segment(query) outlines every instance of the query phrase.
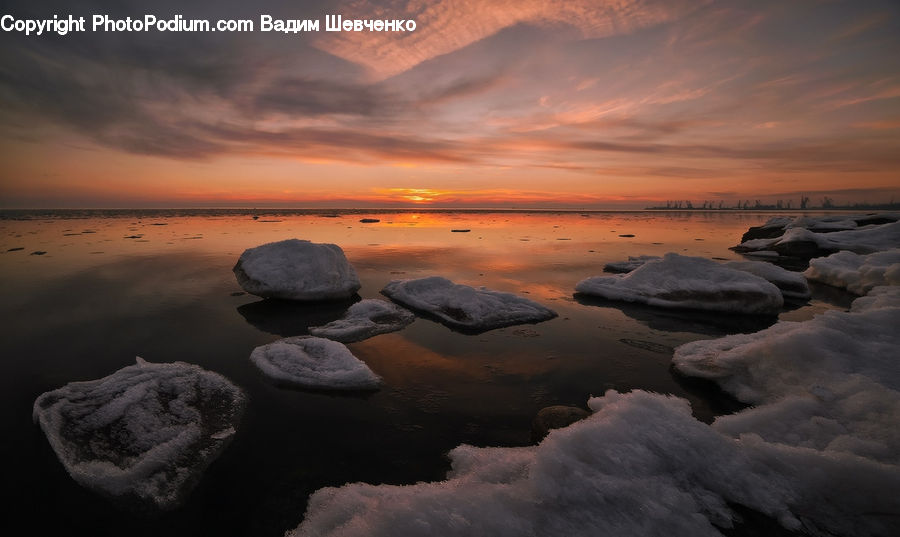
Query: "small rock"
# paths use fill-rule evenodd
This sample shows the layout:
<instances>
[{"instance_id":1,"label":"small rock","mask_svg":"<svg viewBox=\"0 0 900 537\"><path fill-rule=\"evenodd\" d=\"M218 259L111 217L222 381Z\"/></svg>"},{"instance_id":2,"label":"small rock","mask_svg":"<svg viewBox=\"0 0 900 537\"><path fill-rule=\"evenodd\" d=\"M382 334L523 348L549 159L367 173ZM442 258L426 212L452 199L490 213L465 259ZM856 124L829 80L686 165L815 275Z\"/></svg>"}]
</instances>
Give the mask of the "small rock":
<instances>
[{"instance_id":1,"label":"small rock","mask_svg":"<svg viewBox=\"0 0 900 537\"><path fill-rule=\"evenodd\" d=\"M546 437L551 430L566 427L589 416L589 412L579 407L559 405L542 408L532 422L532 441L537 444Z\"/></svg>"}]
</instances>

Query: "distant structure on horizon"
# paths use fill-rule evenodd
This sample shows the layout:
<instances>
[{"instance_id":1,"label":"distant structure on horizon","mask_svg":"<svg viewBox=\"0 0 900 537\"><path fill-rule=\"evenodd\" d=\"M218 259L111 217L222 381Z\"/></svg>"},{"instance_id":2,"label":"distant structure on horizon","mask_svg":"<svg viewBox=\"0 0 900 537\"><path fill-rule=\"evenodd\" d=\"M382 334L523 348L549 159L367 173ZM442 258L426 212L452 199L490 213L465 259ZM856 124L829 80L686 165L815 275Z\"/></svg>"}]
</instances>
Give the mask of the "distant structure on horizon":
<instances>
[{"instance_id":1,"label":"distant structure on horizon","mask_svg":"<svg viewBox=\"0 0 900 537\"><path fill-rule=\"evenodd\" d=\"M819 206L809 206L810 198L806 196L801 196L798 206L793 206L793 200L786 201L780 199L774 204L764 204L760 200L756 200L751 204L750 200L739 200L733 205L726 205L723 200L716 202L703 200L702 205L696 205L690 200L681 200L667 201L665 206L654 206L644 208L648 210L699 210L703 211L720 210L808 210L816 209L821 210L900 210L900 202L896 202L893 198L888 203L859 203L839 205L834 202L833 198L827 196L823 197Z\"/></svg>"}]
</instances>

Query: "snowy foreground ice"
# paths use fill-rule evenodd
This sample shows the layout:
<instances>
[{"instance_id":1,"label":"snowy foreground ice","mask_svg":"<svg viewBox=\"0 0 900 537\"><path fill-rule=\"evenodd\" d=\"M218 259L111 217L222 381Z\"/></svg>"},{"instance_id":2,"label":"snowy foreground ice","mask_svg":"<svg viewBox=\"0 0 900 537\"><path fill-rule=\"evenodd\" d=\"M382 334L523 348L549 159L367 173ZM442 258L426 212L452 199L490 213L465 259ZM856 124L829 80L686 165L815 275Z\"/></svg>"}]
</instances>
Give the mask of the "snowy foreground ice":
<instances>
[{"instance_id":1,"label":"snowy foreground ice","mask_svg":"<svg viewBox=\"0 0 900 537\"><path fill-rule=\"evenodd\" d=\"M353 355L347 347L341 343L319 337L299 336L282 339L256 348L252 351L250 359L264 374L276 382L290 386L311 389L344 390L365 390L378 388L382 380L370 370L367 365Z\"/></svg>"},{"instance_id":2,"label":"snowy foreground ice","mask_svg":"<svg viewBox=\"0 0 900 537\"><path fill-rule=\"evenodd\" d=\"M782 293L776 286L762 278L744 271L725 267L705 258L683 256L669 252L661 259L647 261L628 274L615 276L600 276L588 278L577 283L576 292L614 300L645 303L653 306L712 310L739 313L776 315L783 305Z\"/></svg>"},{"instance_id":3,"label":"snowy foreground ice","mask_svg":"<svg viewBox=\"0 0 900 537\"><path fill-rule=\"evenodd\" d=\"M327 338L345 343L361 341L376 335L400 330L412 323L415 319L415 315L407 310L393 303L372 299L366 299L352 305L347 311L343 318L321 326L309 328L310 335Z\"/></svg>"},{"instance_id":4,"label":"snowy foreground ice","mask_svg":"<svg viewBox=\"0 0 900 537\"><path fill-rule=\"evenodd\" d=\"M555 312L535 302L513 294L489 290L484 288L479 289L455 283L442 277L429 277L417 279L390 281L381 292L396 302L406 306L432 315L448 326L465 330L482 331L523 323L535 323L551 319L557 316Z\"/></svg>"},{"instance_id":5,"label":"snowy foreground ice","mask_svg":"<svg viewBox=\"0 0 900 537\"><path fill-rule=\"evenodd\" d=\"M347 260L342 249L335 244L319 244L297 239L292 239L266 244L245 250L240 257L233 270L241 287L249 293L260 297L310 301L339 299L353 296L360 288L360 282L354 269Z\"/></svg>"},{"instance_id":6,"label":"snowy foreground ice","mask_svg":"<svg viewBox=\"0 0 900 537\"><path fill-rule=\"evenodd\" d=\"M149 363L138 358L136 363L99 380L70 383L61 388L42 394L34 403L33 414L68 473L80 484L137 510L170 509L180 504L198 481L202 472L226 446L235 432L245 401L242 391L221 375L184 363Z\"/></svg>"},{"instance_id":7,"label":"snowy foreground ice","mask_svg":"<svg viewBox=\"0 0 900 537\"><path fill-rule=\"evenodd\" d=\"M290 536L460 536L483 535L506 536L718 536L721 529L732 527L735 516L729 506L737 504L775 518L783 527L813 535L890 536L900 533L900 432L896 425L900 410L899 332L900 294L897 287L880 287L854 302L851 312L830 312L805 322L781 322L761 332L690 343L677 348L674 360L680 371L715 380L739 398L758 406L718 418L710 427L693 418L686 400L639 391L623 394L612 391L587 402L594 414L565 428L554 430L536 447L482 448L463 445L451 451L452 470L445 481L404 486L356 484L318 490L310 499L303 523Z\"/></svg>"},{"instance_id":8,"label":"snowy foreground ice","mask_svg":"<svg viewBox=\"0 0 900 537\"><path fill-rule=\"evenodd\" d=\"M810 265L805 274L807 278L837 287L844 288L853 293L863 295L876 286L887 285L900 285L900 248L895 248L890 250L866 255L860 255L847 251L838 252L826 257L817 258L810 260Z\"/></svg>"}]
</instances>

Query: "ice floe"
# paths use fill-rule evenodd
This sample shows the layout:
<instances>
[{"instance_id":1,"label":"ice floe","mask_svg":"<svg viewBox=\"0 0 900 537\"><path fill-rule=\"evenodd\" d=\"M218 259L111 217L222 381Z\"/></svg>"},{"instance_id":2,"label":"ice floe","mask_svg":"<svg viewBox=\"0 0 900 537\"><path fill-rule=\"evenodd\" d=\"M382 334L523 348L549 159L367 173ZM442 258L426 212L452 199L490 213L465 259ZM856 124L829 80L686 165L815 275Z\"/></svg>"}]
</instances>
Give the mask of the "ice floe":
<instances>
[{"instance_id":1,"label":"ice floe","mask_svg":"<svg viewBox=\"0 0 900 537\"><path fill-rule=\"evenodd\" d=\"M70 383L61 388L42 394L34 403L33 414L68 473L80 484L137 510L170 509L180 504L198 481L203 470L216 458L235 432L245 400L242 391L221 375L184 363L149 363L138 358L136 363L101 379Z\"/></svg>"},{"instance_id":2,"label":"ice floe","mask_svg":"<svg viewBox=\"0 0 900 537\"><path fill-rule=\"evenodd\" d=\"M708 259L668 253L661 259L648 261L630 273L616 276L598 276L585 279L576 285L576 292L615 300L646 303L653 306L712 310L740 313L776 315L783 305L782 293L776 286L762 278L746 272L725 267Z\"/></svg>"},{"instance_id":3,"label":"ice floe","mask_svg":"<svg viewBox=\"0 0 900 537\"><path fill-rule=\"evenodd\" d=\"M417 279L390 281L381 292L396 302L411 308L434 316L449 326L465 330L482 331L518 324L540 322L556 317L555 312L535 302L513 294L458 284L444 278L435 276Z\"/></svg>"},{"instance_id":4,"label":"ice floe","mask_svg":"<svg viewBox=\"0 0 900 537\"><path fill-rule=\"evenodd\" d=\"M639 391L624 394L608 391L605 396L588 400L594 414L565 428L553 430L537 447L483 448L461 445L450 452L452 469L445 481L403 486L356 483L317 491L311 496L303 523L288 535L295 537L355 536L539 536L564 535L573 537L603 535L632 536L720 536L719 528L731 528L735 517L730 506L738 504L772 517L789 529L841 535L890 535L900 513L900 500L895 493L900 482L897 467L853 456L824 454L818 451L770 443L753 434L736 439L694 419L686 400Z\"/></svg>"},{"instance_id":5,"label":"ice floe","mask_svg":"<svg viewBox=\"0 0 900 537\"><path fill-rule=\"evenodd\" d=\"M762 225L749 228L740 241L745 242L749 240L780 237L786 229L797 228L802 228L818 232L829 232L847 230L870 225L878 225L900 221L900 213L877 213L865 215L831 215L816 217L802 216L798 217L780 216L771 218Z\"/></svg>"},{"instance_id":6,"label":"ice floe","mask_svg":"<svg viewBox=\"0 0 900 537\"><path fill-rule=\"evenodd\" d=\"M810 265L805 274L807 278L837 287L844 288L853 293L863 295L874 287L882 285L900 285L900 247L885 251L862 256L849 251L841 251L828 256L810 260Z\"/></svg>"},{"instance_id":7,"label":"ice floe","mask_svg":"<svg viewBox=\"0 0 900 537\"><path fill-rule=\"evenodd\" d=\"M868 225L842 231L818 232L802 227L786 228L782 235L772 238L761 238L746 240L733 249L742 252L761 251L774 251L783 256L806 258L818 257L843 250L864 254L887 250L900 247L900 222Z\"/></svg>"},{"instance_id":8,"label":"ice floe","mask_svg":"<svg viewBox=\"0 0 900 537\"><path fill-rule=\"evenodd\" d=\"M299 336L282 339L256 348L252 351L250 359L265 375L277 383L300 388L328 390L366 390L379 388L382 380L370 370L366 364L354 356L346 346L341 343L320 337Z\"/></svg>"},{"instance_id":9,"label":"ice floe","mask_svg":"<svg viewBox=\"0 0 900 537\"><path fill-rule=\"evenodd\" d=\"M354 269L347 260L341 248L333 244L320 244L298 239L289 239L248 249L243 252L233 270L241 287L249 293L266 298L315 301L346 298L355 294L360 289L360 282Z\"/></svg>"},{"instance_id":10,"label":"ice floe","mask_svg":"<svg viewBox=\"0 0 900 537\"><path fill-rule=\"evenodd\" d=\"M361 341L376 335L400 330L415 321L415 315L409 311L393 303L372 299L366 299L352 305L341 319L334 321L322 326L309 328L310 335L326 338L345 343Z\"/></svg>"},{"instance_id":11,"label":"ice floe","mask_svg":"<svg viewBox=\"0 0 900 537\"><path fill-rule=\"evenodd\" d=\"M785 269L771 263L759 261L729 261L722 265L726 267L750 273L763 278L778 287L785 298L809 299L811 295L807 280L803 274Z\"/></svg>"}]
</instances>

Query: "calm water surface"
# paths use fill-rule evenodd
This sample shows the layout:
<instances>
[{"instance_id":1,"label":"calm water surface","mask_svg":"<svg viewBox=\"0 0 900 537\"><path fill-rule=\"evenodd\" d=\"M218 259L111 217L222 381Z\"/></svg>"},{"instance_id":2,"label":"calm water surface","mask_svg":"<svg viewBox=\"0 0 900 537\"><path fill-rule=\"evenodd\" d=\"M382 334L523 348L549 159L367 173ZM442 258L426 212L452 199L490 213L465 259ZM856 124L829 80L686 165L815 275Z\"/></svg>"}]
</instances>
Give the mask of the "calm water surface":
<instances>
[{"instance_id":1,"label":"calm water surface","mask_svg":"<svg viewBox=\"0 0 900 537\"><path fill-rule=\"evenodd\" d=\"M633 255L661 255L670 251L713 258L739 259L728 247L738 243L742 232L772 215L757 213L441 213L421 212L348 213L215 211L124 211L116 212L0 212L0 308L3 346L0 357L2 448L7 515L3 524L31 526L34 534L145 535L279 535L300 523L309 493L319 488L357 481L400 484L442 479L449 466L444 453L460 444L510 446L530 444L530 423L537 410L554 403L583 406L591 395L638 388L689 398L697 417L706 421L740 406L705 383L677 377L670 369L671 348L690 340L761 329L772 321L664 311L609 302L576 300L571 294L578 280L602 273L603 264ZM250 403L233 443L209 468L183 508L153 519L131 516L77 485L64 471L30 413L37 395L76 380L98 379L134 362L135 355L154 362L186 361L225 375L248 392ZM381 391L364 396L285 390L269 384L247 359L253 348L282 337L307 334L307 327L339 318L349 303L302 305L264 301L241 292L230 269L245 248L291 237L340 244L361 277L361 298L376 298L389 280L440 275L461 283L523 294L556 310L560 317L544 323L509 327L471 336L421 318L404 330L349 345L350 349L386 381ZM782 319L802 320L826 309L846 307L852 297L818 286L811 303L785 311ZM379 223L360 224L360 218L379 218Z\"/></svg>"}]
</instances>

